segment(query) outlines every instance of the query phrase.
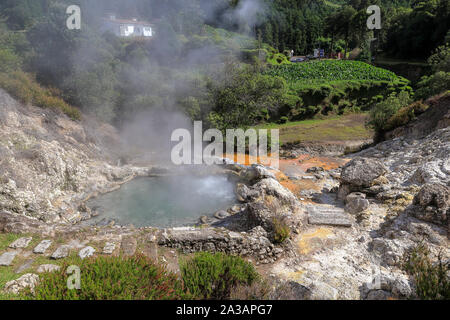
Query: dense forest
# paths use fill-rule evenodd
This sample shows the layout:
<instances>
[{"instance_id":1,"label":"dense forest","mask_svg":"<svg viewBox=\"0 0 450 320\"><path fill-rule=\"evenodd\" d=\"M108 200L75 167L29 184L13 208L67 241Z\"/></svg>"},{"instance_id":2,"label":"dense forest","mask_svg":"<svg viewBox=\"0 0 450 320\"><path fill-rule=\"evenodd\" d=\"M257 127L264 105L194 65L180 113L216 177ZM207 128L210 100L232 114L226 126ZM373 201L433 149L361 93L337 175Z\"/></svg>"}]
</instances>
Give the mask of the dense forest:
<instances>
[{"instance_id":1,"label":"dense forest","mask_svg":"<svg viewBox=\"0 0 450 320\"><path fill-rule=\"evenodd\" d=\"M417 97L424 98L448 89L449 77L448 63L449 51L445 44L449 42L450 0L347 0L322 1L312 0L171 0L160 1L138 0L3 0L0 4L0 86L26 102L62 110L73 118L80 118L79 110L119 126L139 112L153 110L180 110L192 119L202 119L209 125L223 129L233 126L250 126L266 121L286 121L312 117L319 113L341 113L350 110L369 110L389 97L405 91L411 99L416 89ZM369 65L374 55L425 61L431 56L432 72L421 80L417 88L412 88L406 79L388 74ZM109 12L124 18L136 18L157 23L157 36L151 41L135 41L118 37L101 29L101 21ZM303 71L289 62L288 51L293 50L296 55L310 55L315 47L325 49L327 55L337 51L362 63L314 65L305 69L314 74L307 77L291 76ZM67 5L78 4L82 9L82 30L69 30L65 27ZM374 4L381 6L382 30L367 30L367 7ZM328 70L345 70L346 78L337 78ZM360 79L359 74L371 75ZM375 47L370 41L377 38Z\"/></svg>"}]
</instances>

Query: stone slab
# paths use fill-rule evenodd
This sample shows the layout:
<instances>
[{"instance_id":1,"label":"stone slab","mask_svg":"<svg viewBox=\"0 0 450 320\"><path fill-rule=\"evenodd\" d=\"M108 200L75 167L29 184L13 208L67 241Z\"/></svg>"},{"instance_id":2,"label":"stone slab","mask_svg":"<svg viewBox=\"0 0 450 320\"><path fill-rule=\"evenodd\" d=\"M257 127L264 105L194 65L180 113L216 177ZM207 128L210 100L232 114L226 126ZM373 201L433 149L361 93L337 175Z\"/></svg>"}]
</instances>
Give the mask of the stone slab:
<instances>
[{"instance_id":1,"label":"stone slab","mask_svg":"<svg viewBox=\"0 0 450 320\"><path fill-rule=\"evenodd\" d=\"M352 223L352 220L348 214L344 212L344 210L339 208L319 207L308 207L308 220L309 224L318 225L327 225L336 226L351 227Z\"/></svg>"},{"instance_id":2,"label":"stone slab","mask_svg":"<svg viewBox=\"0 0 450 320\"><path fill-rule=\"evenodd\" d=\"M112 254L114 251L116 247L115 243L107 242L104 247L102 253L105 254Z\"/></svg>"},{"instance_id":3,"label":"stone slab","mask_svg":"<svg viewBox=\"0 0 450 320\"><path fill-rule=\"evenodd\" d=\"M1 255L0 256L0 266L7 266L11 265L12 262L17 254L17 252L13 251L11 252L6 252Z\"/></svg>"},{"instance_id":4,"label":"stone slab","mask_svg":"<svg viewBox=\"0 0 450 320\"><path fill-rule=\"evenodd\" d=\"M32 239L32 237L23 237L16 240L8 246L11 248L17 249L18 248L25 248L28 246Z\"/></svg>"},{"instance_id":5,"label":"stone slab","mask_svg":"<svg viewBox=\"0 0 450 320\"><path fill-rule=\"evenodd\" d=\"M54 272L60 270L60 266L52 264L42 264L44 265L40 265L37 269L37 272L40 273Z\"/></svg>"},{"instance_id":6,"label":"stone slab","mask_svg":"<svg viewBox=\"0 0 450 320\"><path fill-rule=\"evenodd\" d=\"M56 249L56 250L51 256L52 259L61 259L67 257L69 254L69 247L66 245L61 245L61 246Z\"/></svg>"},{"instance_id":7,"label":"stone slab","mask_svg":"<svg viewBox=\"0 0 450 320\"><path fill-rule=\"evenodd\" d=\"M90 246L88 246L79 251L79 254L78 254L81 259L83 259L87 258L91 256L95 253L96 250L92 247Z\"/></svg>"},{"instance_id":8,"label":"stone slab","mask_svg":"<svg viewBox=\"0 0 450 320\"><path fill-rule=\"evenodd\" d=\"M49 247L51 246L52 242L51 240L42 240L33 250L34 253L37 254L44 254Z\"/></svg>"}]
</instances>

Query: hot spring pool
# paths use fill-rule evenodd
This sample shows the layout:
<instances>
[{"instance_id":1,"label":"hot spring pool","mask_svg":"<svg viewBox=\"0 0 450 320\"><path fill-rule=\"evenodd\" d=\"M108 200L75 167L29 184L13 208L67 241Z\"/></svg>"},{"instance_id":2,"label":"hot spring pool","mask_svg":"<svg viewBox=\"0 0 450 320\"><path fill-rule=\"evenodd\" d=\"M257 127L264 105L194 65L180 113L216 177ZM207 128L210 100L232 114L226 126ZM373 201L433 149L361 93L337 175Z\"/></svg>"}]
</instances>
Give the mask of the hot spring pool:
<instances>
[{"instance_id":1,"label":"hot spring pool","mask_svg":"<svg viewBox=\"0 0 450 320\"><path fill-rule=\"evenodd\" d=\"M227 176L180 176L175 176L144 178L139 178L123 185L119 190L102 195L87 202L88 207L100 214L89 222L98 223L102 221L114 220L118 224L123 225L132 224L137 227L153 226L158 227L170 227L190 225L197 223L201 215L211 215L219 210L228 208L236 202L234 191L234 184L227 180Z\"/></svg>"}]
</instances>

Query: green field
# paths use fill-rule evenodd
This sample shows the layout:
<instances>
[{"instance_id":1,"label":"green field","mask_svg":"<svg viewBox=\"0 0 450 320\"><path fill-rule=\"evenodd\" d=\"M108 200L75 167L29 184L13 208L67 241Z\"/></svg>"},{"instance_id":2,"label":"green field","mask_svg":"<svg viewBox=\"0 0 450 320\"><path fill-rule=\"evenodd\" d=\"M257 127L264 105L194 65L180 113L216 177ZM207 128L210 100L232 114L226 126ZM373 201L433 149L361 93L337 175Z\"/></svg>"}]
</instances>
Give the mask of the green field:
<instances>
[{"instance_id":1,"label":"green field","mask_svg":"<svg viewBox=\"0 0 450 320\"><path fill-rule=\"evenodd\" d=\"M316 61L272 67L264 73L274 76L279 76L285 79L290 83L301 82L304 84L313 83L327 83L335 81L351 81L355 80L362 81L395 81L399 79L393 72L358 61L340 60L324 60L320 61Z\"/></svg>"},{"instance_id":2,"label":"green field","mask_svg":"<svg viewBox=\"0 0 450 320\"><path fill-rule=\"evenodd\" d=\"M376 103L383 100L391 94L407 90L412 95L412 89L409 85L409 81L388 70L376 67L360 61L340 60L322 60L295 64L274 66L265 70L264 74L273 77L283 78L287 83L290 97L292 101L290 110L284 110L281 116L286 117L291 121L303 120L311 118L320 113L324 115L334 114L341 115L349 111L353 112L368 111Z\"/></svg>"},{"instance_id":3,"label":"green field","mask_svg":"<svg viewBox=\"0 0 450 320\"><path fill-rule=\"evenodd\" d=\"M320 142L339 141L362 140L371 139L373 136L373 131L365 126L365 123L368 118L368 115L364 113L358 114L351 114L343 116L339 116L323 119L315 119L292 122L289 122L285 124L269 124L258 126L257 129L280 129L280 140L281 144L302 142Z\"/></svg>"}]
</instances>

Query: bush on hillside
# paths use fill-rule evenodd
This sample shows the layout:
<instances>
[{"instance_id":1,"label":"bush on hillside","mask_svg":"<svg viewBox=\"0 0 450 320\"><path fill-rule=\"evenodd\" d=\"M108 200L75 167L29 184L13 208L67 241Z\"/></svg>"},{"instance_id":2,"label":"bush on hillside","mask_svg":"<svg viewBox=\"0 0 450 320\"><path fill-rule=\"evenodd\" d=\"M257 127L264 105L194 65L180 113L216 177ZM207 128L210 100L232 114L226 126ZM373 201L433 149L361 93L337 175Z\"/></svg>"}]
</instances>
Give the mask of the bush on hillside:
<instances>
[{"instance_id":1,"label":"bush on hillside","mask_svg":"<svg viewBox=\"0 0 450 320\"><path fill-rule=\"evenodd\" d=\"M195 254L192 258L188 258L180 261L180 268L183 280L187 290L196 297L200 299L229 299L233 288L240 286L250 286L255 282L259 280L259 276L251 263L244 260L240 257L231 256L221 253L216 253L200 252Z\"/></svg>"},{"instance_id":2,"label":"bush on hillside","mask_svg":"<svg viewBox=\"0 0 450 320\"><path fill-rule=\"evenodd\" d=\"M450 72L439 71L434 74L430 76L426 76L422 77L418 84L418 88L416 92L416 97L422 99L426 99L435 95L439 94L448 90L450 90Z\"/></svg>"},{"instance_id":3,"label":"bush on hillside","mask_svg":"<svg viewBox=\"0 0 450 320\"><path fill-rule=\"evenodd\" d=\"M422 77L418 84L417 97L421 99L425 99L444 92L450 89L450 44L446 44L448 45L438 47L428 60L434 73L431 75Z\"/></svg>"},{"instance_id":4,"label":"bush on hillside","mask_svg":"<svg viewBox=\"0 0 450 320\"><path fill-rule=\"evenodd\" d=\"M378 103L371 109L370 114L370 119L368 123L374 129L379 136L387 130L386 124L387 125L389 119L391 119L401 108L406 106L411 103L411 99L408 93L403 91L398 94L391 94L388 98L383 101Z\"/></svg>"},{"instance_id":5,"label":"bush on hillside","mask_svg":"<svg viewBox=\"0 0 450 320\"><path fill-rule=\"evenodd\" d=\"M388 131L404 125L416 119L416 117L426 111L430 107L421 101L417 101L409 105L401 108L387 121L384 129Z\"/></svg>"},{"instance_id":6,"label":"bush on hillside","mask_svg":"<svg viewBox=\"0 0 450 320\"><path fill-rule=\"evenodd\" d=\"M21 68L22 62L20 58L10 50L8 49L0 49L0 72L11 72L19 70Z\"/></svg>"},{"instance_id":7,"label":"bush on hillside","mask_svg":"<svg viewBox=\"0 0 450 320\"><path fill-rule=\"evenodd\" d=\"M49 108L60 111L64 113L74 120L81 120L81 114L78 109L68 104L56 95L54 90L41 87L30 75L21 71L16 71L11 73L0 73L0 86L15 98L26 104L30 104L30 103L42 108Z\"/></svg>"}]
</instances>

